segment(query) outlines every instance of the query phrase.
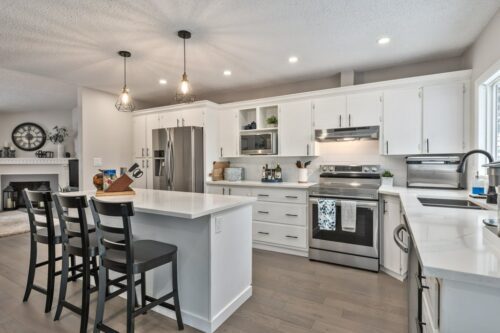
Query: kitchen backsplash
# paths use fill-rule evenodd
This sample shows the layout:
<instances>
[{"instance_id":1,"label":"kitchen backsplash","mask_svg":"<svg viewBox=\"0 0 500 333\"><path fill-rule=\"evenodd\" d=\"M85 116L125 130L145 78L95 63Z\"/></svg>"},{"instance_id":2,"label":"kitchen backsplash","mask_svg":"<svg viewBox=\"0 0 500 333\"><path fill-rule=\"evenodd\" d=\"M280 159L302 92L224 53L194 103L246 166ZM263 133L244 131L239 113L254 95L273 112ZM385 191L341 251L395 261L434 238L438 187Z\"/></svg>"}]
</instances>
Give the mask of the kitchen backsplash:
<instances>
[{"instance_id":1,"label":"kitchen backsplash","mask_svg":"<svg viewBox=\"0 0 500 333\"><path fill-rule=\"evenodd\" d=\"M406 166L404 156L383 156L379 154L379 141L354 141L352 142L332 142L318 143L319 157L300 158L304 162L309 160L313 161L308 168L309 181L313 182L317 182L320 174L319 166L325 164L380 164L383 170L390 170L394 175L394 181L395 185L406 186ZM278 162L282 168L283 180L289 182L294 182L298 181L298 170L295 164L299 158L295 157L251 156L253 157L242 157L229 159L232 167L244 167L246 180L260 180L261 173L263 165L268 164L273 168Z\"/></svg>"}]
</instances>

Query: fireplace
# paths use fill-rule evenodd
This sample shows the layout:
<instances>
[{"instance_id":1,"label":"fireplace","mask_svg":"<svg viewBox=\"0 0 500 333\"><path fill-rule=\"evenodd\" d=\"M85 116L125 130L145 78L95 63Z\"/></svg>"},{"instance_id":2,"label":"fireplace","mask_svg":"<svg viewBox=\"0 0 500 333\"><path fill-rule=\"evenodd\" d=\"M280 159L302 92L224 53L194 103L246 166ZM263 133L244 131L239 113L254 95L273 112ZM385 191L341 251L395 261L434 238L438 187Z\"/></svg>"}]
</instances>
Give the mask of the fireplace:
<instances>
[{"instance_id":1,"label":"fireplace","mask_svg":"<svg viewBox=\"0 0 500 333\"><path fill-rule=\"evenodd\" d=\"M50 181L11 181L6 188L10 188L14 190L17 194L16 198L15 207L18 208L26 207L22 193L22 190L27 188L28 190L45 191L51 191L50 185ZM2 197L3 195L5 193L2 193Z\"/></svg>"}]
</instances>

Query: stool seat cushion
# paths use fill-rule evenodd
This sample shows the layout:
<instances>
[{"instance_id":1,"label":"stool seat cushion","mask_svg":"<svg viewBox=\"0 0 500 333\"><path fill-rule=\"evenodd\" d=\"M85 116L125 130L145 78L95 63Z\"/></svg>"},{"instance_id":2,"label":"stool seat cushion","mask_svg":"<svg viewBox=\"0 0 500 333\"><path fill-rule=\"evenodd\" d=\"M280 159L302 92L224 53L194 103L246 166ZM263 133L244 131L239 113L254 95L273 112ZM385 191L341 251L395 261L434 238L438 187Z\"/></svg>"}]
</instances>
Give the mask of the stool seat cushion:
<instances>
[{"instance_id":1,"label":"stool seat cushion","mask_svg":"<svg viewBox=\"0 0 500 333\"><path fill-rule=\"evenodd\" d=\"M177 246L171 244L150 240L138 240L131 243L134 253L133 271L135 274L145 272L168 263L172 261L172 257L177 253ZM126 252L124 251L114 250L108 249L103 257L103 262L105 267L118 272L126 273Z\"/></svg>"}]
</instances>

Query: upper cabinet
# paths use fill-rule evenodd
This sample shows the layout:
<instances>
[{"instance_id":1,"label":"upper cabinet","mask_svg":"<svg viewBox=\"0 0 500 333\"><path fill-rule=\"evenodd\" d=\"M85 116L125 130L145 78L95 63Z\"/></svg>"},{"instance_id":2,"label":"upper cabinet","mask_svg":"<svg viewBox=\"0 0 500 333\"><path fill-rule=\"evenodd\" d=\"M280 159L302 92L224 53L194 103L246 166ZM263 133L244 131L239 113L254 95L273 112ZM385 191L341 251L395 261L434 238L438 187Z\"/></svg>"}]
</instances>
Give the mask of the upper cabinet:
<instances>
[{"instance_id":1,"label":"upper cabinet","mask_svg":"<svg viewBox=\"0 0 500 333\"><path fill-rule=\"evenodd\" d=\"M145 131L146 127L146 119L147 115L137 115L132 118L133 126L133 157L137 157L141 158L146 156L146 145L147 147Z\"/></svg>"},{"instance_id":2,"label":"upper cabinet","mask_svg":"<svg viewBox=\"0 0 500 333\"><path fill-rule=\"evenodd\" d=\"M421 97L420 89L416 87L412 88L394 89L385 91L383 98L384 107L383 114L383 146L382 144L383 153L387 155L403 155L420 154L422 137Z\"/></svg>"},{"instance_id":3,"label":"upper cabinet","mask_svg":"<svg viewBox=\"0 0 500 333\"><path fill-rule=\"evenodd\" d=\"M189 126L204 127L204 111L200 109L194 108L196 109L188 109L173 111L169 111L161 112L159 117L160 119L160 128L182 127Z\"/></svg>"},{"instance_id":4,"label":"upper cabinet","mask_svg":"<svg viewBox=\"0 0 500 333\"><path fill-rule=\"evenodd\" d=\"M382 92L368 92L366 93L360 93L347 95L346 99L347 113L346 117L347 127L353 127L376 126L380 125L380 123L382 112Z\"/></svg>"},{"instance_id":5,"label":"upper cabinet","mask_svg":"<svg viewBox=\"0 0 500 333\"><path fill-rule=\"evenodd\" d=\"M445 84L428 86L424 86L422 90L423 108L423 152L432 154L455 153L462 153L464 149L464 99L465 87L463 82L452 82Z\"/></svg>"},{"instance_id":6,"label":"upper cabinet","mask_svg":"<svg viewBox=\"0 0 500 333\"><path fill-rule=\"evenodd\" d=\"M221 110L218 115L219 123L219 140L220 148L219 157L235 157L239 155L239 133L238 114L238 110Z\"/></svg>"},{"instance_id":7,"label":"upper cabinet","mask_svg":"<svg viewBox=\"0 0 500 333\"><path fill-rule=\"evenodd\" d=\"M310 100L302 100L280 104L279 113L279 137L280 155L289 156L314 156L314 144L312 126L312 104Z\"/></svg>"},{"instance_id":8,"label":"upper cabinet","mask_svg":"<svg viewBox=\"0 0 500 333\"><path fill-rule=\"evenodd\" d=\"M360 93L344 95L340 95L316 99L313 104L314 112L314 129L329 129L350 127L379 126L382 112L382 92L366 92Z\"/></svg>"}]
</instances>

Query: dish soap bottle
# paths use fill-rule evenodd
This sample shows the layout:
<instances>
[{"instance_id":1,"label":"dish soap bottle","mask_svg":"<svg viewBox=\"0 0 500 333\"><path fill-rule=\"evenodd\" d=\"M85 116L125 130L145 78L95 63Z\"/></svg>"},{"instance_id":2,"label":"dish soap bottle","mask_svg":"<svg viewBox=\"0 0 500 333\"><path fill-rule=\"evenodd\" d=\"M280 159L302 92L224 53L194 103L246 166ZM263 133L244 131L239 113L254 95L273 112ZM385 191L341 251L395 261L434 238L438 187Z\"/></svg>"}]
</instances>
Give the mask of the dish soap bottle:
<instances>
[{"instance_id":1,"label":"dish soap bottle","mask_svg":"<svg viewBox=\"0 0 500 333\"><path fill-rule=\"evenodd\" d=\"M485 191L484 186L484 182L479 176L479 172L476 172L476 175L473 182L472 187L472 194L477 195L484 195Z\"/></svg>"}]
</instances>

